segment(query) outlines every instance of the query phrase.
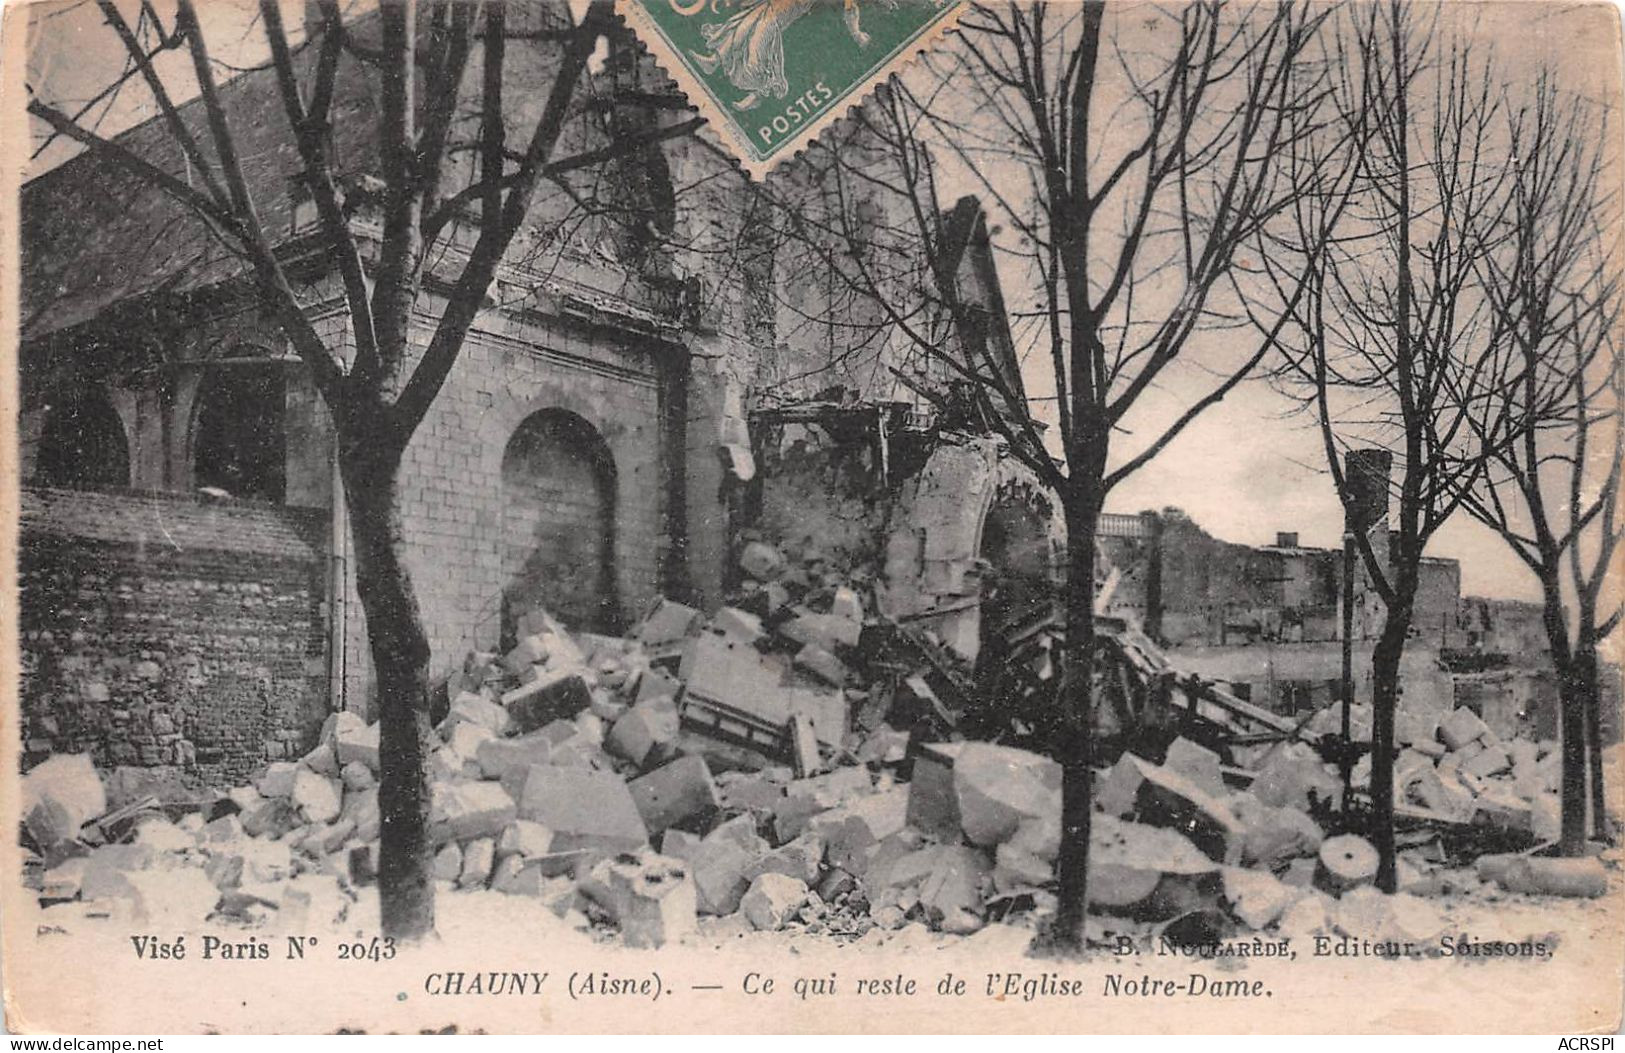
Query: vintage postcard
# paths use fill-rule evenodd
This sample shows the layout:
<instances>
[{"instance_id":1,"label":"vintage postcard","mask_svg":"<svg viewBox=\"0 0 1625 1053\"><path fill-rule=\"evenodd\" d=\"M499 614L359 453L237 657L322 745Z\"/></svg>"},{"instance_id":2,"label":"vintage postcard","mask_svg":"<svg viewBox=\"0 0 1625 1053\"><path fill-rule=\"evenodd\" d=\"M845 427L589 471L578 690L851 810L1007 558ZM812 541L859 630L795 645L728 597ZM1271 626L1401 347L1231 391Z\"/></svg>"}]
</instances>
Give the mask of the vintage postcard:
<instances>
[{"instance_id":1,"label":"vintage postcard","mask_svg":"<svg viewBox=\"0 0 1625 1053\"><path fill-rule=\"evenodd\" d=\"M6 1026L29 1034L753 1032L1614 1033L1625 991L1621 731L1621 23L1613 5L1482 3L1149 4L1119 0L33 0L4 7L0 85L9 192L0 196L8 479L4 805L14 820L0 896Z\"/></svg>"}]
</instances>

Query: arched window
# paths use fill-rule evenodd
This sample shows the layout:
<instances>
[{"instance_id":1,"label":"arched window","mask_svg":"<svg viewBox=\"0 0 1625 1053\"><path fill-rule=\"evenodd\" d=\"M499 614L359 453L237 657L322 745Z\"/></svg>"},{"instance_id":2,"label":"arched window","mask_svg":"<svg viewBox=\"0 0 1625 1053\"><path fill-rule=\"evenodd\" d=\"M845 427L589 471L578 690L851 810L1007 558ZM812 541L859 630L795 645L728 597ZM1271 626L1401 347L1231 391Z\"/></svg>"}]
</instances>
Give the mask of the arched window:
<instances>
[{"instance_id":1,"label":"arched window","mask_svg":"<svg viewBox=\"0 0 1625 1053\"><path fill-rule=\"evenodd\" d=\"M121 420L106 398L95 392L75 392L53 402L48 409L36 456L34 482L40 486L86 489L128 486L130 481L130 460L127 440Z\"/></svg>"},{"instance_id":2,"label":"arched window","mask_svg":"<svg viewBox=\"0 0 1625 1053\"><path fill-rule=\"evenodd\" d=\"M590 423L568 411L549 409L532 414L518 426L506 446L502 463L502 515L504 637L512 633L512 623L539 605L572 628L611 632L619 626L613 559L615 467L608 447Z\"/></svg>"},{"instance_id":3,"label":"arched window","mask_svg":"<svg viewBox=\"0 0 1625 1053\"><path fill-rule=\"evenodd\" d=\"M285 497L287 437L285 423L286 383L282 365L275 363L232 363L212 366L199 387L192 445L195 487L220 489L234 497L281 502Z\"/></svg>"}]
</instances>

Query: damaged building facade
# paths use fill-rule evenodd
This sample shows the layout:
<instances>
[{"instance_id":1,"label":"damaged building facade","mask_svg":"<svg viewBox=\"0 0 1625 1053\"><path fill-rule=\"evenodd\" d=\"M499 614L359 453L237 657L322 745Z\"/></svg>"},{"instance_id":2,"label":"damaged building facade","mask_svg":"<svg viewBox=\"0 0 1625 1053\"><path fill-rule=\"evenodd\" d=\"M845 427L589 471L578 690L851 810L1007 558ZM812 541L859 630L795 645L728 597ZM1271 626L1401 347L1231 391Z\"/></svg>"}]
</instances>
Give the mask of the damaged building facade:
<instances>
[{"instance_id":1,"label":"damaged building facade","mask_svg":"<svg viewBox=\"0 0 1625 1053\"><path fill-rule=\"evenodd\" d=\"M202 225L160 193L78 155L24 187L20 557L24 761L83 751L133 785L227 783L267 762L303 754L330 711L370 712L372 676L327 412L306 369L253 297L239 267ZM599 218L564 224L566 204L539 202L446 384L406 453L403 518L408 553L438 676L451 672L469 651L511 646L519 616L541 606L577 630L620 632L663 595L714 610L733 578L741 539L751 528L789 538L765 479L797 476L797 428L822 433L830 422L794 422L773 412L834 382L851 381L850 335L803 323L821 286L755 252L749 183L703 144L680 136L612 165L603 182L625 223ZM918 477L890 520L934 523L863 544L876 569L895 576L901 609L923 611L955 596L974 609L984 522L1005 523L995 505L1024 502L1043 522L992 531L1036 530L1048 554L1053 518L984 435L943 440L912 395L851 388L846 397L878 438L866 475L824 490L830 518ZM280 123L269 70L240 75L223 90L257 206L313 316L336 348L353 347L346 311ZM364 238L379 236L375 187L366 170L371 106L360 71L340 72L335 127L352 227ZM183 164L160 122L148 121L120 137L136 153ZM595 73L600 83L670 91L664 80L636 59ZM430 266L414 342L425 341L450 285ZM583 116L569 146L588 150L605 132ZM964 494L976 493L985 514L964 526ZM948 633L976 633L963 610L943 623ZM672 117L654 106L640 117L651 124Z\"/></svg>"}]
</instances>

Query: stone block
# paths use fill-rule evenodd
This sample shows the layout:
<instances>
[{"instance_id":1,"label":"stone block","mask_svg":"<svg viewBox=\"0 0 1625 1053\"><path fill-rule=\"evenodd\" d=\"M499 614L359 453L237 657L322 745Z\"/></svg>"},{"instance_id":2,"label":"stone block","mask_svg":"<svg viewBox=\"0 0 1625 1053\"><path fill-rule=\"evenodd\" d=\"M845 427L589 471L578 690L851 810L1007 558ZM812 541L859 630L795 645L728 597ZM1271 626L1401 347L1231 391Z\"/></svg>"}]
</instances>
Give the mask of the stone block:
<instances>
[{"instance_id":1,"label":"stone block","mask_svg":"<svg viewBox=\"0 0 1625 1053\"><path fill-rule=\"evenodd\" d=\"M1224 801L1206 793L1185 777L1166 768L1154 765L1130 754L1123 755L1133 764L1141 780L1135 794L1133 814L1141 822L1178 831L1215 861L1233 864L1239 862L1244 847L1245 829Z\"/></svg>"},{"instance_id":2,"label":"stone block","mask_svg":"<svg viewBox=\"0 0 1625 1053\"><path fill-rule=\"evenodd\" d=\"M696 932L697 891L685 863L644 849L615 855L596 864L580 888L603 906L617 922L625 945L637 948L656 948Z\"/></svg>"},{"instance_id":3,"label":"stone block","mask_svg":"<svg viewBox=\"0 0 1625 1053\"><path fill-rule=\"evenodd\" d=\"M305 768L322 775L334 775L338 774L339 769L334 748L331 744L324 742L317 745L302 758L300 762Z\"/></svg>"},{"instance_id":4,"label":"stone block","mask_svg":"<svg viewBox=\"0 0 1625 1053\"><path fill-rule=\"evenodd\" d=\"M682 681L663 668L651 667L640 676L637 685L634 703L641 703L656 699L666 699L675 700L681 693L684 686Z\"/></svg>"},{"instance_id":5,"label":"stone block","mask_svg":"<svg viewBox=\"0 0 1625 1053\"><path fill-rule=\"evenodd\" d=\"M1220 758L1215 752L1181 737L1174 740L1167 750L1163 766L1184 776L1210 796L1221 797L1227 792L1223 782Z\"/></svg>"},{"instance_id":6,"label":"stone block","mask_svg":"<svg viewBox=\"0 0 1625 1053\"><path fill-rule=\"evenodd\" d=\"M819 835L826 843L828 862L862 878L867 872L873 851L880 842L901 832L906 827L911 790L906 786L896 786L859 799L814 817L808 824L808 830Z\"/></svg>"},{"instance_id":7,"label":"stone block","mask_svg":"<svg viewBox=\"0 0 1625 1053\"><path fill-rule=\"evenodd\" d=\"M567 668L544 674L532 681L504 694L501 701L509 716L512 729L521 734L532 731L558 719L569 719L590 706L592 701L590 688L579 670Z\"/></svg>"},{"instance_id":8,"label":"stone block","mask_svg":"<svg viewBox=\"0 0 1625 1053\"><path fill-rule=\"evenodd\" d=\"M1052 862L1058 857L1061 837L1060 818L1057 814L1026 818L1019 824L1015 835L1006 843L1020 850L1031 854L1045 861Z\"/></svg>"},{"instance_id":9,"label":"stone block","mask_svg":"<svg viewBox=\"0 0 1625 1053\"><path fill-rule=\"evenodd\" d=\"M1280 918L1291 904L1303 896L1303 890L1287 886L1268 871L1228 867L1222 871L1224 894L1232 915L1239 921L1253 930L1263 930Z\"/></svg>"},{"instance_id":10,"label":"stone block","mask_svg":"<svg viewBox=\"0 0 1625 1053\"><path fill-rule=\"evenodd\" d=\"M1028 751L974 742L965 744L953 762L953 782L962 831L971 843L990 847L1013 837L1022 820L1060 814L1061 770L1058 763Z\"/></svg>"},{"instance_id":11,"label":"stone block","mask_svg":"<svg viewBox=\"0 0 1625 1053\"><path fill-rule=\"evenodd\" d=\"M1045 860L1010 841L997 846L995 854L994 884L998 891L1005 894L1042 887L1050 883L1054 877L1052 861Z\"/></svg>"},{"instance_id":12,"label":"stone block","mask_svg":"<svg viewBox=\"0 0 1625 1053\"><path fill-rule=\"evenodd\" d=\"M778 873L764 873L754 879L741 899L740 908L754 928L761 931L778 931L787 922L795 917L806 900L809 890L804 881Z\"/></svg>"},{"instance_id":13,"label":"stone block","mask_svg":"<svg viewBox=\"0 0 1625 1053\"><path fill-rule=\"evenodd\" d=\"M199 833L198 840L200 844L206 845L227 843L246 836L243 826L238 816L234 814L219 817L207 823Z\"/></svg>"},{"instance_id":14,"label":"stone block","mask_svg":"<svg viewBox=\"0 0 1625 1053\"><path fill-rule=\"evenodd\" d=\"M557 853L584 850L623 852L645 847L649 835L626 783L611 772L577 768L562 768L550 766L532 766L526 775L518 805L518 816L544 825L554 832L553 852Z\"/></svg>"},{"instance_id":15,"label":"stone block","mask_svg":"<svg viewBox=\"0 0 1625 1053\"><path fill-rule=\"evenodd\" d=\"M300 765L294 762L274 762L266 767L255 780L255 788L264 798L286 798L292 795Z\"/></svg>"},{"instance_id":16,"label":"stone block","mask_svg":"<svg viewBox=\"0 0 1625 1053\"><path fill-rule=\"evenodd\" d=\"M1341 781L1308 747L1277 749L1259 770L1249 791L1262 802L1273 807L1290 807L1306 812L1311 811L1311 801L1340 803L1342 790Z\"/></svg>"},{"instance_id":17,"label":"stone block","mask_svg":"<svg viewBox=\"0 0 1625 1053\"><path fill-rule=\"evenodd\" d=\"M680 729L680 718L674 701L669 698L656 698L636 704L614 723L604 743L606 751L644 768L656 767L672 756L676 748Z\"/></svg>"},{"instance_id":18,"label":"stone block","mask_svg":"<svg viewBox=\"0 0 1625 1053\"><path fill-rule=\"evenodd\" d=\"M909 804L906 818L909 825L925 833L942 840L957 840L962 833L953 776L954 761L964 747L964 743L941 743L922 746L915 760L909 788Z\"/></svg>"},{"instance_id":19,"label":"stone block","mask_svg":"<svg viewBox=\"0 0 1625 1053\"><path fill-rule=\"evenodd\" d=\"M549 762L554 745L550 737L539 732L511 739L499 738L487 739L479 743L476 749L475 758L484 777L490 779L504 779L509 771L517 769L523 771L536 764L545 764Z\"/></svg>"},{"instance_id":20,"label":"stone block","mask_svg":"<svg viewBox=\"0 0 1625 1053\"><path fill-rule=\"evenodd\" d=\"M937 856L932 871L920 887L919 902L941 931L962 933L975 931L981 927L984 905L982 889L991 876L992 868L984 853L963 845L945 846Z\"/></svg>"},{"instance_id":21,"label":"stone block","mask_svg":"<svg viewBox=\"0 0 1625 1053\"><path fill-rule=\"evenodd\" d=\"M496 736L488 727L470 722L455 722L447 727L445 738L446 746L460 759L459 768L462 762L473 761L478 764L477 758L480 745L485 742L495 740Z\"/></svg>"},{"instance_id":22,"label":"stone block","mask_svg":"<svg viewBox=\"0 0 1625 1053\"><path fill-rule=\"evenodd\" d=\"M768 850L769 844L758 832L754 817L748 813L735 816L718 824L704 836L706 841L733 843L747 852L756 853Z\"/></svg>"},{"instance_id":23,"label":"stone block","mask_svg":"<svg viewBox=\"0 0 1625 1053\"><path fill-rule=\"evenodd\" d=\"M546 663L549 659L550 653L546 639L538 633L529 633L517 639L516 646L503 656L502 663L512 675L518 676L523 674L532 667Z\"/></svg>"},{"instance_id":24,"label":"stone block","mask_svg":"<svg viewBox=\"0 0 1625 1053\"><path fill-rule=\"evenodd\" d=\"M290 797L306 822L319 823L330 823L340 815L342 800L340 785L335 778L301 767L295 775Z\"/></svg>"},{"instance_id":25,"label":"stone block","mask_svg":"<svg viewBox=\"0 0 1625 1053\"><path fill-rule=\"evenodd\" d=\"M861 638L862 622L830 614L816 613L798 606L793 617L778 627L777 632L787 640L805 646L815 646L831 652L836 652L841 648L856 648Z\"/></svg>"},{"instance_id":26,"label":"stone block","mask_svg":"<svg viewBox=\"0 0 1625 1053\"><path fill-rule=\"evenodd\" d=\"M812 886L818 880L825 856L826 846L824 839L815 832L806 831L791 842L760 854L750 861L743 874L749 881L764 873L777 873L796 878Z\"/></svg>"},{"instance_id":27,"label":"stone block","mask_svg":"<svg viewBox=\"0 0 1625 1053\"><path fill-rule=\"evenodd\" d=\"M711 620L709 629L746 645L753 646L766 635L761 618L754 614L735 607L722 607Z\"/></svg>"},{"instance_id":28,"label":"stone block","mask_svg":"<svg viewBox=\"0 0 1625 1053\"><path fill-rule=\"evenodd\" d=\"M776 840L781 844L798 836L812 818L870 792L873 785L867 770L855 767L842 767L820 776L792 781L783 788L783 795L774 801L773 831Z\"/></svg>"},{"instance_id":29,"label":"stone block","mask_svg":"<svg viewBox=\"0 0 1625 1053\"><path fill-rule=\"evenodd\" d=\"M1501 785L1487 786L1475 799L1472 820L1474 824L1508 832L1533 836L1534 818L1531 805Z\"/></svg>"},{"instance_id":30,"label":"stone block","mask_svg":"<svg viewBox=\"0 0 1625 1053\"><path fill-rule=\"evenodd\" d=\"M289 799L282 797L264 799L250 811L241 813L243 829L250 838L279 838L300 824L299 808Z\"/></svg>"},{"instance_id":31,"label":"stone block","mask_svg":"<svg viewBox=\"0 0 1625 1053\"><path fill-rule=\"evenodd\" d=\"M516 854L498 856L491 875L489 886L492 890L511 895L526 895L534 885L526 881L524 876L527 870L526 861L524 856Z\"/></svg>"},{"instance_id":32,"label":"stone block","mask_svg":"<svg viewBox=\"0 0 1625 1053\"><path fill-rule=\"evenodd\" d=\"M686 862L695 885L698 909L701 913L723 916L735 913L739 908L741 898L751 883L745 874L753 859L753 853L729 839L695 838L675 830L667 832L662 846L663 854Z\"/></svg>"},{"instance_id":33,"label":"stone block","mask_svg":"<svg viewBox=\"0 0 1625 1053\"><path fill-rule=\"evenodd\" d=\"M680 641L694 634L703 619L701 612L694 608L661 597L655 602L632 635L650 649L657 649Z\"/></svg>"},{"instance_id":34,"label":"stone block","mask_svg":"<svg viewBox=\"0 0 1625 1053\"><path fill-rule=\"evenodd\" d=\"M757 772L724 772L715 776L723 809L731 811L774 812L785 799L785 785Z\"/></svg>"},{"instance_id":35,"label":"stone block","mask_svg":"<svg viewBox=\"0 0 1625 1053\"><path fill-rule=\"evenodd\" d=\"M1499 746L1485 748L1461 765L1460 771L1482 778L1487 778L1510 769L1512 763L1507 751Z\"/></svg>"},{"instance_id":36,"label":"stone block","mask_svg":"<svg viewBox=\"0 0 1625 1053\"><path fill-rule=\"evenodd\" d=\"M356 726L357 722L347 722L336 730L336 752L338 762L343 765L353 762L360 762L376 773L379 767L380 729L378 724Z\"/></svg>"},{"instance_id":37,"label":"stone block","mask_svg":"<svg viewBox=\"0 0 1625 1053\"><path fill-rule=\"evenodd\" d=\"M430 875L433 880L451 882L456 881L462 872L462 850L456 842L451 842L444 845L436 854L431 864Z\"/></svg>"},{"instance_id":38,"label":"stone block","mask_svg":"<svg viewBox=\"0 0 1625 1053\"><path fill-rule=\"evenodd\" d=\"M816 734L810 721L803 714L793 714L786 727L786 736L789 742L793 768L798 778L805 778L818 774L823 767Z\"/></svg>"},{"instance_id":39,"label":"stone block","mask_svg":"<svg viewBox=\"0 0 1625 1053\"><path fill-rule=\"evenodd\" d=\"M489 836L470 840L463 848L462 863L457 879L458 885L463 888L483 888L490 879L495 860L495 840Z\"/></svg>"},{"instance_id":40,"label":"stone block","mask_svg":"<svg viewBox=\"0 0 1625 1053\"><path fill-rule=\"evenodd\" d=\"M797 653L794 660L795 667L804 671L831 685L838 687L845 683L848 673L846 665L831 652L816 644L808 644Z\"/></svg>"},{"instance_id":41,"label":"stone block","mask_svg":"<svg viewBox=\"0 0 1625 1053\"><path fill-rule=\"evenodd\" d=\"M358 761L353 761L343 766L340 772L341 779L346 789L353 791L363 791L371 788L376 785L376 778L370 768Z\"/></svg>"},{"instance_id":42,"label":"stone block","mask_svg":"<svg viewBox=\"0 0 1625 1053\"><path fill-rule=\"evenodd\" d=\"M226 792L226 799L234 805L239 813L247 812L260 804L264 798L251 786L233 787Z\"/></svg>"},{"instance_id":43,"label":"stone block","mask_svg":"<svg viewBox=\"0 0 1625 1053\"><path fill-rule=\"evenodd\" d=\"M504 856L516 854L527 857L539 857L552 852L553 832L542 824L523 819L516 819L505 827L496 846L497 853Z\"/></svg>"},{"instance_id":44,"label":"stone block","mask_svg":"<svg viewBox=\"0 0 1625 1053\"><path fill-rule=\"evenodd\" d=\"M1232 813L1243 827L1242 864L1270 867L1297 858L1314 856L1323 841L1323 833L1311 817L1297 809L1272 807L1259 802L1251 793L1237 793L1227 799Z\"/></svg>"},{"instance_id":45,"label":"stone block","mask_svg":"<svg viewBox=\"0 0 1625 1053\"><path fill-rule=\"evenodd\" d=\"M1417 766L1396 774L1396 783L1401 800L1410 800L1448 819L1459 821L1469 821L1473 812L1473 795L1455 779L1446 780L1441 777L1437 769L1431 765Z\"/></svg>"},{"instance_id":46,"label":"stone block","mask_svg":"<svg viewBox=\"0 0 1625 1053\"><path fill-rule=\"evenodd\" d=\"M450 727L458 723L470 723L488 730L493 735L500 736L506 732L510 718L506 709L483 694L474 692L461 692L450 704L447 716L442 724L442 733L449 739Z\"/></svg>"},{"instance_id":47,"label":"stone block","mask_svg":"<svg viewBox=\"0 0 1625 1053\"><path fill-rule=\"evenodd\" d=\"M626 786L649 834L657 834L678 823L701 823L718 810L720 803L715 783L703 758L696 755L681 758L631 781Z\"/></svg>"},{"instance_id":48,"label":"stone block","mask_svg":"<svg viewBox=\"0 0 1625 1053\"><path fill-rule=\"evenodd\" d=\"M428 831L431 841L438 843L450 840L465 841L473 838L498 836L516 816L515 801L500 784L488 782L444 783L433 786Z\"/></svg>"},{"instance_id":49,"label":"stone block","mask_svg":"<svg viewBox=\"0 0 1625 1053\"><path fill-rule=\"evenodd\" d=\"M89 754L56 754L30 769L23 777L21 789L22 815L30 834L42 849L76 837L84 824L102 815L107 809L106 793Z\"/></svg>"},{"instance_id":50,"label":"stone block","mask_svg":"<svg viewBox=\"0 0 1625 1053\"><path fill-rule=\"evenodd\" d=\"M324 721L319 737L319 742L330 746L334 751L336 759L338 754L338 740L346 732L352 733L363 729L368 725L359 715L349 711L339 711L330 714Z\"/></svg>"},{"instance_id":51,"label":"stone block","mask_svg":"<svg viewBox=\"0 0 1625 1053\"><path fill-rule=\"evenodd\" d=\"M1109 816L1096 816L1092 824L1088 880L1090 903L1109 911L1148 917L1168 918L1205 905L1210 887L1217 885L1220 866L1178 831L1118 820Z\"/></svg>"},{"instance_id":52,"label":"stone block","mask_svg":"<svg viewBox=\"0 0 1625 1053\"><path fill-rule=\"evenodd\" d=\"M1455 708L1440 722L1437 732L1438 737L1450 750L1461 750L1469 744L1479 739L1489 730L1477 713L1464 707Z\"/></svg>"}]
</instances>

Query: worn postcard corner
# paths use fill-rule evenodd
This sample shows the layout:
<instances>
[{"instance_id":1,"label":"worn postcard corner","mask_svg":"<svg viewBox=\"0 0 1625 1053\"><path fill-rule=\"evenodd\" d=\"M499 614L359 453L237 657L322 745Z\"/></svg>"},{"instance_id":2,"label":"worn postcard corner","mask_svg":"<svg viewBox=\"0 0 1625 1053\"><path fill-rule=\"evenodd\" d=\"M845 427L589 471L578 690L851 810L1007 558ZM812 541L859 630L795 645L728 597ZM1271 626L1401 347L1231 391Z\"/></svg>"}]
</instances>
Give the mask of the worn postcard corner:
<instances>
[{"instance_id":1,"label":"worn postcard corner","mask_svg":"<svg viewBox=\"0 0 1625 1053\"><path fill-rule=\"evenodd\" d=\"M617 0L615 8L707 121L747 173L758 179L800 153L829 125L865 99L875 86L903 69L953 27L968 0Z\"/></svg>"}]
</instances>

